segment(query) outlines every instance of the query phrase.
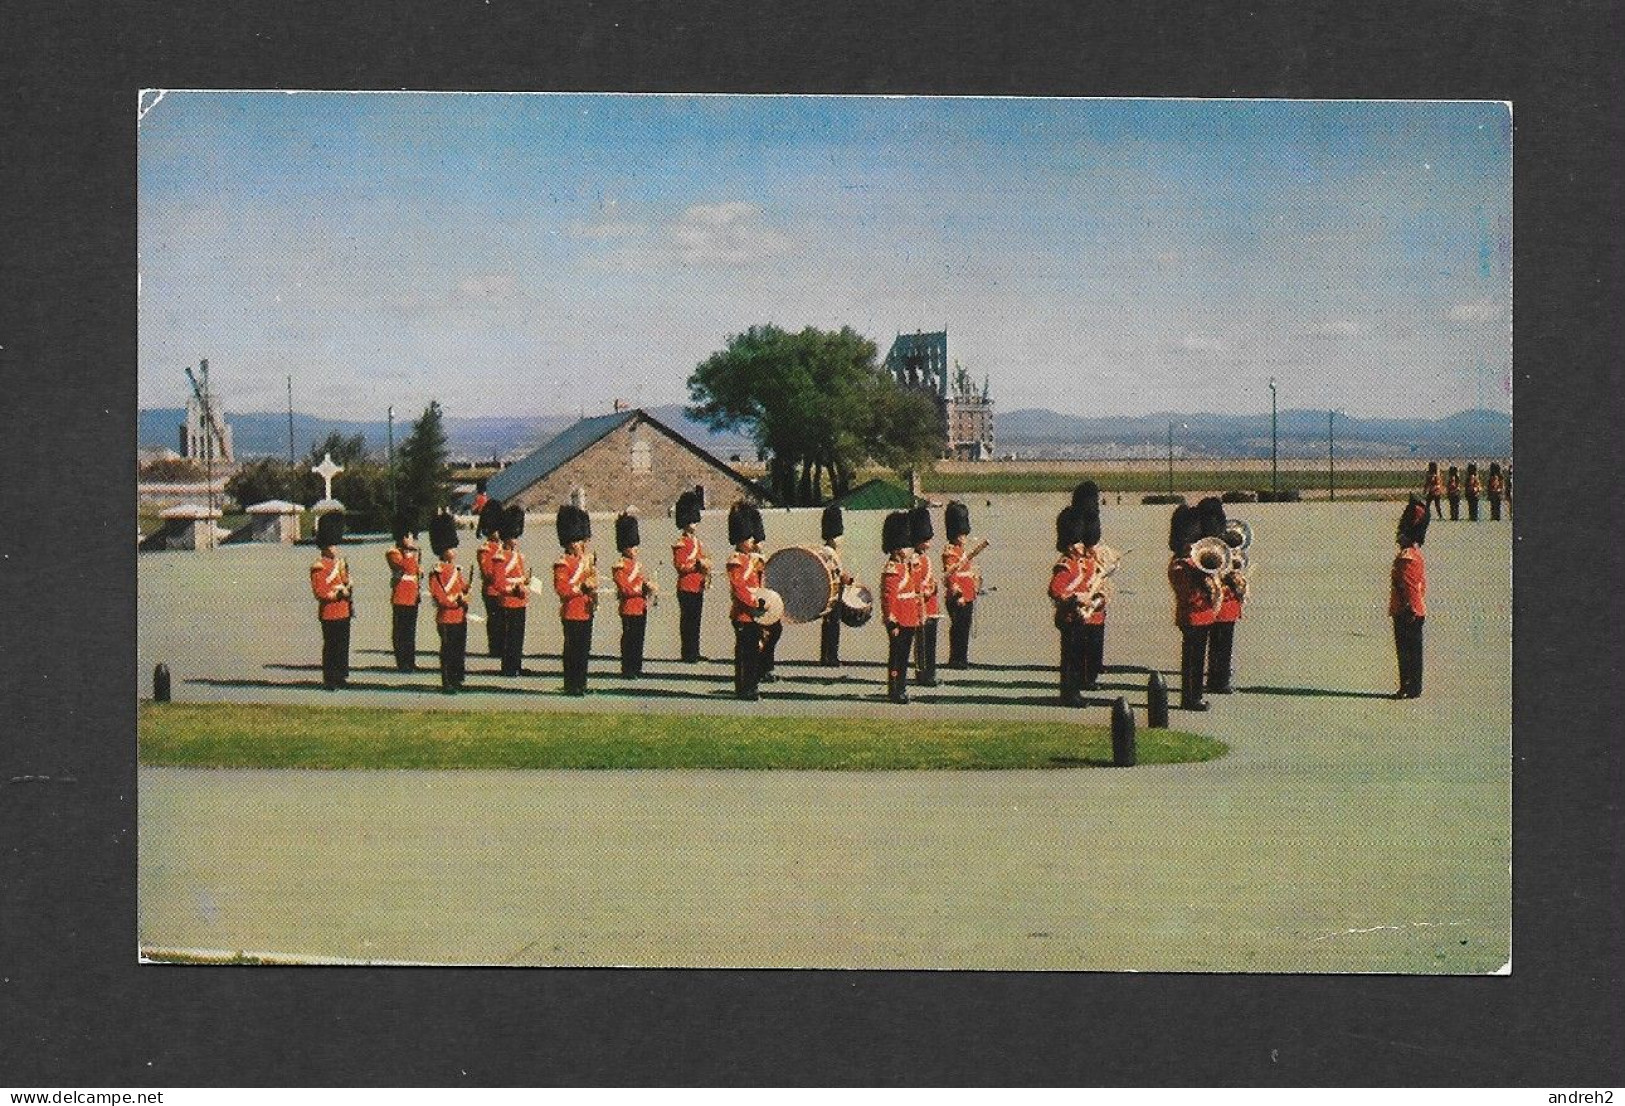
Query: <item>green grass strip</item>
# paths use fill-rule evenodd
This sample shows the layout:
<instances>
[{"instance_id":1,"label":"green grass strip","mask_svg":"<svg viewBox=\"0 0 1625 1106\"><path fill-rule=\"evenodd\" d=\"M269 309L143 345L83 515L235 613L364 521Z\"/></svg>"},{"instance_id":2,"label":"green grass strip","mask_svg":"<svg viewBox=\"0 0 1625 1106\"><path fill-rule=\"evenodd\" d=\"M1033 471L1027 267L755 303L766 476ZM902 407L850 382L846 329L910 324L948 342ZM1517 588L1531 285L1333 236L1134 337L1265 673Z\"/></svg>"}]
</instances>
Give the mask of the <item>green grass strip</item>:
<instances>
[{"instance_id":1,"label":"green grass strip","mask_svg":"<svg viewBox=\"0 0 1625 1106\"><path fill-rule=\"evenodd\" d=\"M1062 768L1111 763L1109 727L1069 720L934 720L856 717L801 717L450 710L403 710L357 707L142 703L139 713L140 763L168 767L281 769L764 769L842 770ZM1212 760L1228 750L1222 742L1180 731L1139 729L1136 756L1141 765Z\"/></svg>"},{"instance_id":2,"label":"green grass strip","mask_svg":"<svg viewBox=\"0 0 1625 1106\"><path fill-rule=\"evenodd\" d=\"M923 488L931 493L1068 492L1086 475L1095 480L1104 493L1159 493L1168 490L1166 471L1096 471L1080 461L1076 469L1065 471L1009 472L993 469L983 472L928 472L922 475ZM1255 490L1271 488L1271 474L1267 471L1175 469L1175 493L1198 489ZM1335 482L1339 494L1360 489L1421 488L1421 472L1389 470L1338 469ZM1280 489L1305 491L1324 490L1329 486L1326 471L1281 470L1278 479Z\"/></svg>"}]
</instances>

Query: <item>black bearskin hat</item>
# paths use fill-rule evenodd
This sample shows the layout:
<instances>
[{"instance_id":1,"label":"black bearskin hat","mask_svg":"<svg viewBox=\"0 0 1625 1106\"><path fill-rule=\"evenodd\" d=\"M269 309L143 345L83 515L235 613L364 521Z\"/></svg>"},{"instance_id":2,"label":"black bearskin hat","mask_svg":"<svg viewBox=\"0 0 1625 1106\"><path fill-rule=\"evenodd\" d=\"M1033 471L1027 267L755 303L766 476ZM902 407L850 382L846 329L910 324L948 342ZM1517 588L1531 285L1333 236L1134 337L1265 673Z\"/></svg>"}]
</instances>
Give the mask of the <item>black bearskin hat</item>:
<instances>
[{"instance_id":1,"label":"black bearskin hat","mask_svg":"<svg viewBox=\"0 0 1625 1106\"><path fill-rule=\"evenodd\" d=\"M1200 523L1202 537L1222 537L1226 529L1227 521L1222 500L1218 497L1206 497L1199 502L1196 508Z\"/></svg>"},{"instance_id":2,"label":"black bearskin hat","mask_svg":"<svg viewBox=\"0 0 1625 1106\"><path fill-rule=\"evenodd\" d=\"M1074 509L1091 510L1098 514L1100 495L1098 485L1093 480L1087 480L1078 484L1073 491L1072 504Z\"/></svg>"},{"instance_id":3,"label":"black bearskin hat","mask_svg":"<svg viewBox=\"0 0 1625 1106\"><path fill-rule=\"evenodd\" d=\"M429 533L431 548L436 556L442 556L449 550L457 548L459 544L458 527L454 516L444 513L433 515L429 527Z\"/></svg>"},{"instance_id":4,"label":"black bearskin hat","mask_svg":"<svg viewBox=\"0 0 1625 1106\"><path fill-rule=\"evenodd\" d=\"M930 510L927 506L920 506L912 509L909 513L909 544L916 546L933 539L935 535Z\"/></svg>"},{"instance_id":5,"label":"black bearskin hat","mask_svg":"<svg viewBox=\"0 0 1625 1106\"><path fill-rule=\"evenodd\" d=\"M697 493L691 490L680 494L677 500L674 513L676 525L680 528L684 528L697 524L701 521L701 514L699 497Z\"/></svg>"},{"instance_id":6,"label":"black bearskin hat","mask_svg":"<svg viewBox=\"0 0 1625 1106\"><path fill-rule=\"evenodd\" d=\"M1056 535L1056 552L1064 553L1070 550L1072 546L1084 542L1083 518L1080 512L1071 507L1061 509L1055 519Z\"/></svg>"},{"instance_id":7,"label":"black bearskin hat","mask_svg":"<svg viewBox=\"0 0 1625 1106\"><path fill-rule=\"evenodd\" d=\"M1169 537L1169 550L1179 556L1186 552L1191 544L1201 536L1199 523L1192 508L1183 502L1175 507L1171 517Z\"/></svg>"},{"instance_id":8,"label":"black bearskin hat","mask_svg":"<svg viewBox=\"0 0 1625 1106\"><path fill-rule=\"evenodd\" d=\"M1438 463L1435 461L1430 461L1428 467L1428 473L1430 476L1436 474L1438 471Z\"/></svg>"},{"instance_id":9,"label":"black bearskin hat","mask_svg":"<svg viewBox=\"0 0 1625 1106\"><path fill-rule=\"evenodd\" d=\"M566 503L558 509L556 520L557 535L561 546L567 546L576 542L588 541L591 537L591 526L590 517L584 509Z\"/></svg>"},{"instance_id":10,"label":"black bearskin hat","mask_svg":"<svg viewBox=\"0 0 1625 1106\"><path fill-rule=\"evenodd\" d=\"M1427 503L1416 495L1412 495L1403 512L1396 531L1396 541L1402 545L1414 544L1419 546L1424 543L1430 519Z\"/></svg>"},{"instance_id":11,"label":"black bearskin hat","mask_svg":"<svg viewBox=\"0 0 1625 1106\"><path fill-rule=\"evenodd\" d=\"M762 513L756 506L752 505L750 509L751 513L753 535L759 545L766 543L766 537L764 519Z\"/></svg>"},{"instance_id":12,"label":"black bearskin hat","mask_svg":"<svg viewBox=\"0 0 1625 1106\"><path fill-rule=\"evenodd\" d=\"M1473 476L1477 474L1477 468L1476 463L1469 463L1466 467L1466 474L1469 476Z\"/></svg>"},{"instance_id":13,"label":"black bearskin hat","mask_svg":"<svg viewBox=\"0 0 1625 1106\"><path fill-rule=\"evenodd\" d=\"M327 511L317 517L316 524L316 539L318 546L325 548L338 545L345 535L345 516L343 511Z\"/></svg>"},{"instance_id":14,"label":"black bearskin hat","mask_svg":"<svg viewBox=\"0 0 1625 1106\"><path fill-rule=\"evenodd\" d=\"M954 541L971 532L971 525L968 507L964 502L953 501L948 504L945 510L945 530L947 540Z\"/></svg>"},{"instance_id":15,"label":"black bearskin hat","mask_svg":"<svg viewBox=\"0 0 1625 1106\"><path fill-rule=\"evenodd\" d=\"M1093 509L1074 509L1078 516L1082 543L1091 547L1100 543L1102 537L1100 516L1097 504Z\"/></svg>"},{"instance_id":16,"label":"black bearskin hat","mask_svg":"<svg viewBox=\"0 0 1625 1106\"><path fill-rule=\"evenodd\" d=\"M888 514L883 522L882 539L883 552L889 555L910 545L909 513L905 511L895 511Z\"/></svg>"},{"instance_id":17,"label":"black bearskin hat","mask_svg":"<svg viewBox=\"0 0 1625 1106\"><path fill-rule=\"evenodd\" d=\"M745 502L737 502L730 508L728 518L728 544L736 546L748 539L756 537L759 521L755 508Z\"/></svg>"},{"instance_id":18,"label":"black bearskin hat","mask_svg":"<svg viewBox=\"0 0 1625 1106\"><path fill-rule=\"evenodd\" d=\"M1501 468L1499 462L1491 462L1488 470L1490 476L1499 476L1501 473Z\"/></svg>"},{"instance_id":19,"label":"black bearskin hat","mask_svg":"<svg viewBox=\"0 0 1625 1106\"><path fill-rule=\"evenodd\" d=\"M1458 476L1458 468L1455 464L1448 467L1448 475L1453 477Z\"/></svg>"},{"instance_id":20,"label":"black bearskin hat","mask_svg":"<svg viewBox=\"0 0 1625 1106\"><path fill-rule=\"evenodd\" d=\"M392 534L396 542L400 542L409 535L415 538L420 530L420 526L411 514L403 512L395 517L392 528Z\"/></svg>"},{"instance_id":21,"label":"black bearskin hat","mask_svg":"<svg viewBox=\"0 0 1625 1106\"><path fill-rule=\"evenodd\" d=\"M844 535L844 518L842 508L838 505L832 503L824 508L821 519L821 537L823 541L830 542L834 539Z\"/></svg>"},{"instance_id":22,"label":"black bearskin hat","mask_svg":"<svg viewBox=\"0 0 1625 1106\"><path fill-rule=\"evenodd\" d=\"M615 540L617 549L623 551L641 545L638 518L628 513L623 513L615 519Z\"/></svg>"},{"instance_id":23,"label":"black bearskin hat","mask_svg":"<svg viewBox=\"0 0 1625 1106\"><path fill-rule=\"evenodd\" d=\"M525 508L516 504L511 504L503 510L498 531L503 540L516 540L523 534L526 518Z\"/></svg>"},{"instance_id":24,"label":"black bearskin hat","mask_svg":"<svg viewBox=\"0 0 1625 1106\"><path fill-rule=\"evenodd\" d=\"M495 499L490 499L482 509L478 518L475 530L476 537L498 536L501 528L504 508L501 502Z\"/></svg>"}]
</instances>

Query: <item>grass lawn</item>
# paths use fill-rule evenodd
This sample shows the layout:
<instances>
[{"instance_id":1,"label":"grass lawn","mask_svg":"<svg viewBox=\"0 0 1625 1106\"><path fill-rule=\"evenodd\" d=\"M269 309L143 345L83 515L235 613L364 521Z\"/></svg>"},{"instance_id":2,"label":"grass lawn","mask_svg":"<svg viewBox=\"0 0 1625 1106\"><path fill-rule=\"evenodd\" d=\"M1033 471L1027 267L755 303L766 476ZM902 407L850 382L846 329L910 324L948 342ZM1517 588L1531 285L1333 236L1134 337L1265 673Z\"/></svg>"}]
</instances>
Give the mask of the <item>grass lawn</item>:
<instances>
[{"instance_id":1,"label":"grass lawn","mask_svg":"<svg viewBox=\"0 0 1625 1106\"><path fill-rule=\"evenodd\" d=\"M140 760L144 765L167 767L289 769L632 769L767 768L841 770L1061 768L1111 764L1112 754L1108 726L1056 721L973 721L828 717L816 719L661 714L406 710L354 707L142 703L139 714ZM1136 735L1139 764L1162 764L1211 760L1228 751L1224 743L1181 731L1140 729Z\"/></svg>"}]
</instances>

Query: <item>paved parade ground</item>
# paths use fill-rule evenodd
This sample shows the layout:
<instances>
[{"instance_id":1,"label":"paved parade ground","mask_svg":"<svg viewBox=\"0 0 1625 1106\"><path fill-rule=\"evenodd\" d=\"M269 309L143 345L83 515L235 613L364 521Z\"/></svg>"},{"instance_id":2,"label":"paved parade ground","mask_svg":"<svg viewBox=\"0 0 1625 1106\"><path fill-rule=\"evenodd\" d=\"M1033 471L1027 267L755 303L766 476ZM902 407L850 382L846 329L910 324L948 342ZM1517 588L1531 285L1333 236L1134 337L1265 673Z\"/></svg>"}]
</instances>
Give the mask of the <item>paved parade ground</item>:
<instances>
[{"instance_id":1,"label":"paved parade ground","mask_svg":"<svg viewBox=\"0 0 1625 1106\"><path fill-rule=\"evenodd\" d=\"M1511 914L1511 526L1435 520L1427 538L1426 692L1420 701L1399 702L1387 599L1397 502L1232 505L1255 528L1253 593L1237 635L1237 691L1205 714L1174 714L1174 725L1226 741L1231 752L1212 762L1163 766L972 772L608 771L272 771L141 769L139 944L152 953L451 963L1232 971L1493 972L1509 961ZM1105 692L1082 712L1055 706L1056 639L1045 594L1059 494L971 499L975 533L991 538L969 672L951 672L904 708L884 702L884 635L878 622L843 634L841 672L816 669L817 628L789 627L780 646L781 678L753 705L732 701L725 589L708 593L701 666L679 666L667 519L643 520L644 554L668 596L649 616L647 676L634 684L614 675L618 620L607 606L596 620L591 696L575 700L559 694L560 627L550 599L532 601L526 663L538 675L502 680L471 625L469 691L453 698L438 694L431 609L419 619L420 672L396 674L390 654L384 541L346 545L358 596L350 690L321 691L317 625L307 583L311 547L244 546L139 557L139 671L168 664L177 701L371 705L437 709L879 715L896 719L1029 717L1105 721L1111 698L1126 695L1144 726L1146 671L1160 668L1177 685L1178 641L1165 574L1169 508L1108 503L1102 512L1105 542L1125 552L1107 628ZM847 568L877 587L881 512L847 512ZM818 512L765 512L769 549L817 542ZM539 571L556 555L550 520L534 518L521 544ZM726 552L724 512L709 512L700 531L719 567ZM606 568L613 556L610 518L594 518L595 545Z\"/></svg>"}]
</instances>

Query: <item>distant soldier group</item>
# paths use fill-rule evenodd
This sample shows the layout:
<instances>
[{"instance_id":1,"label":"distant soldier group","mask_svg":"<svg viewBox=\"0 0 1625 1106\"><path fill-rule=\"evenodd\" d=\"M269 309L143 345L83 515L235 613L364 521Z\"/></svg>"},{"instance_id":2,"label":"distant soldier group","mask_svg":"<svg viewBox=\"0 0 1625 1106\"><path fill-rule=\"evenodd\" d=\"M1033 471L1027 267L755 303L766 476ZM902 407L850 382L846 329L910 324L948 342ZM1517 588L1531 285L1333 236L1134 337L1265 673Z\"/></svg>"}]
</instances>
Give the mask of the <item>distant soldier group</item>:
<instances>
[{"instance_id":1,"label":"distant soldier group","mask_svg":"<svg viewBox=\"0 0 1625 1106\"><path fill-rule=\"evenodd\" d=\"M1456 465L1450 465L1441 478L1438 462L1430 462L1424 482L1423 503L1438 518L1444 518L1443 502L1448 501L1450 520L1459 521L1462 499L1466 499L1469 521L1479 522L1480 500L1488 498L1491 521L1501 521L1503 502L1511 504L1511 470L1509 465L1504 472L1499 462L1491 462L1486 477L1481 481L1476 463L1468 463L1465 468L1465 480Z\"/></svg>"}]
</instances>

